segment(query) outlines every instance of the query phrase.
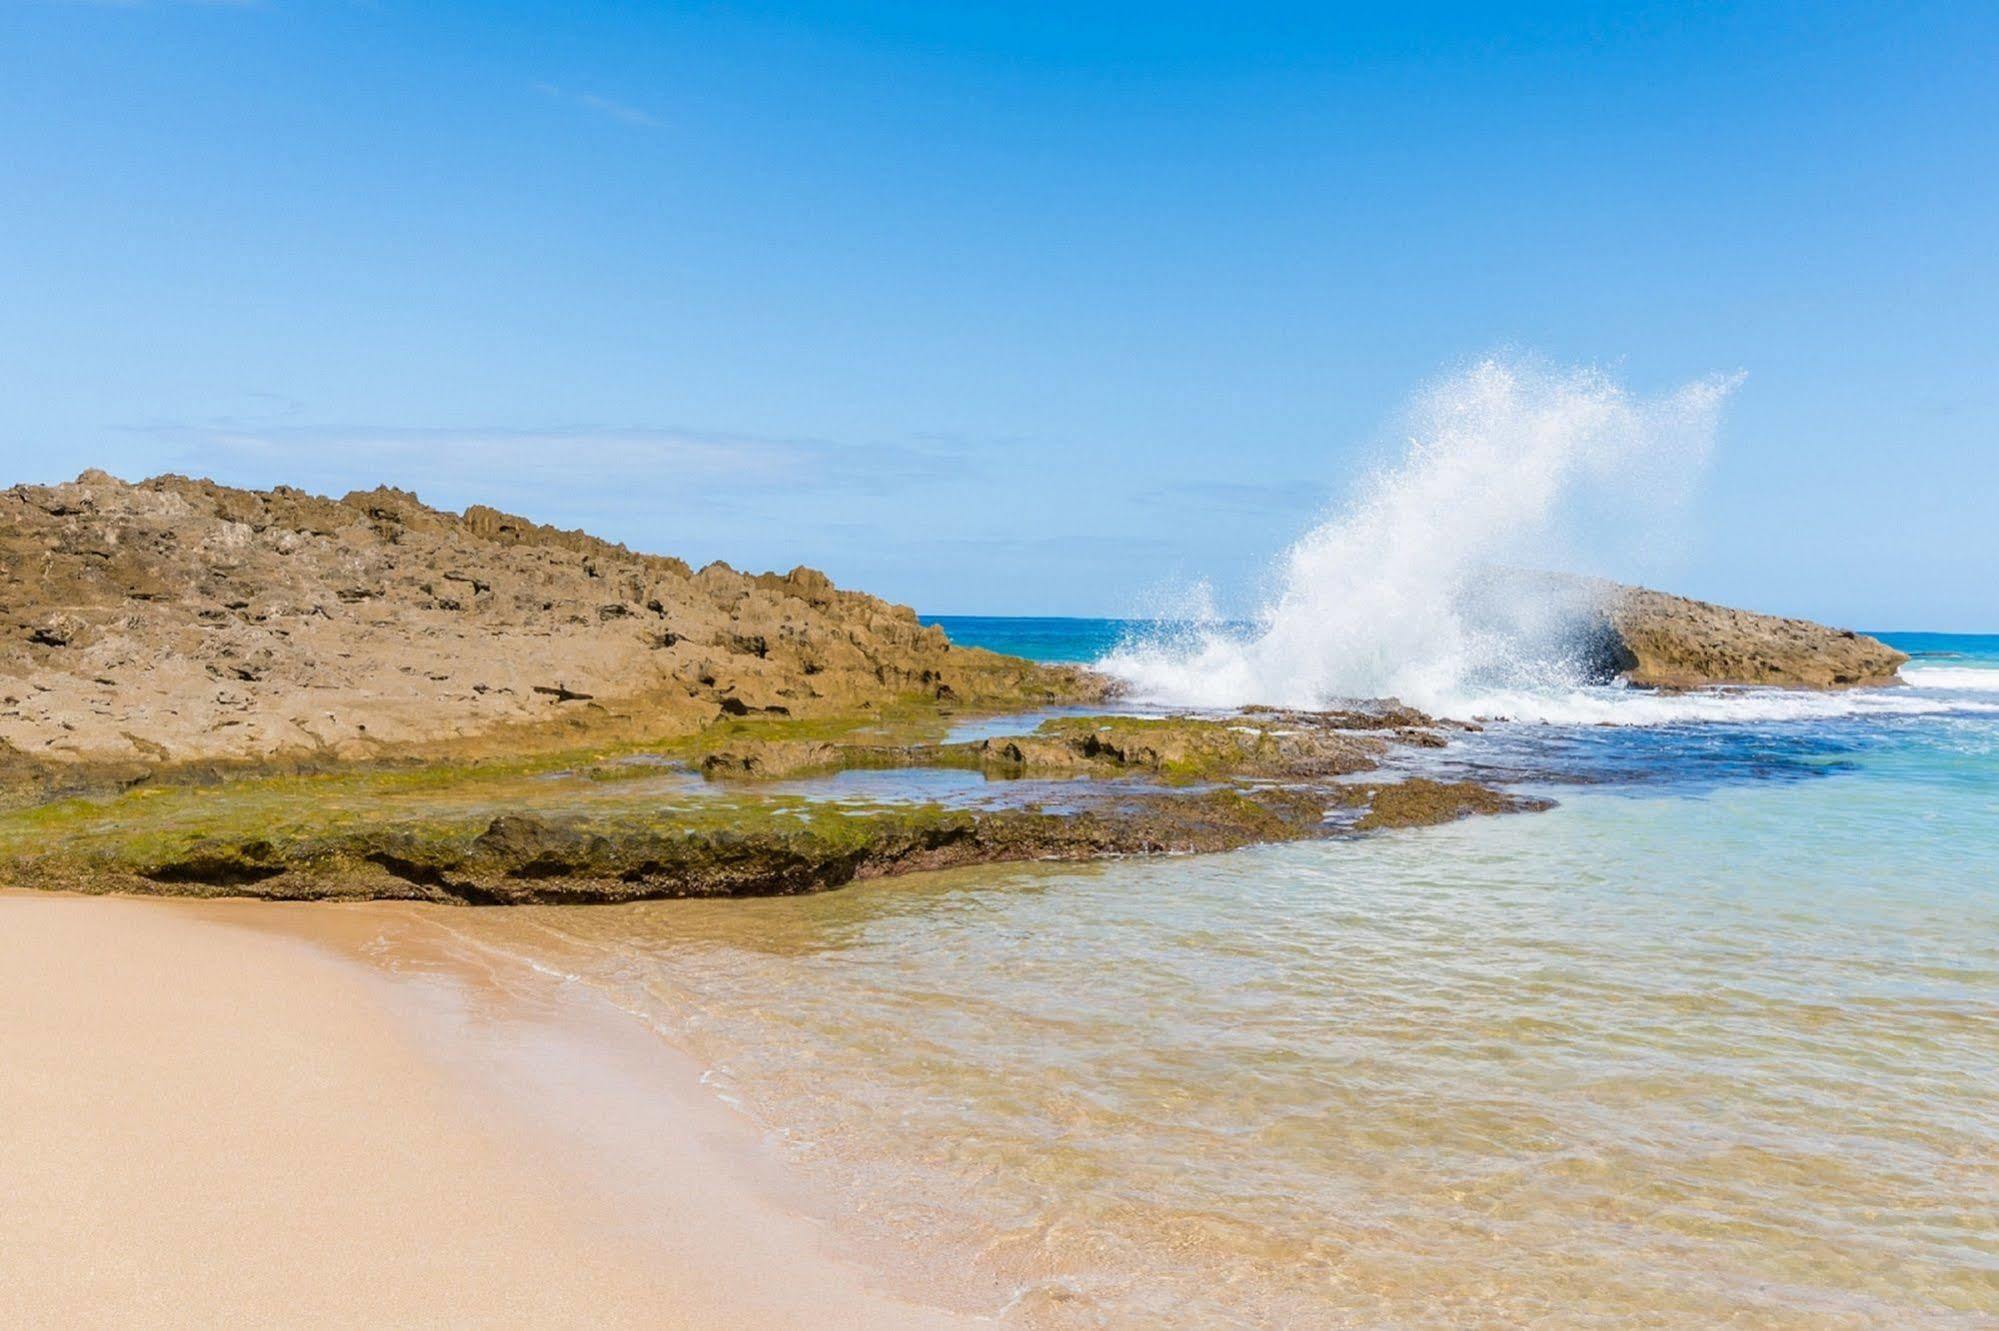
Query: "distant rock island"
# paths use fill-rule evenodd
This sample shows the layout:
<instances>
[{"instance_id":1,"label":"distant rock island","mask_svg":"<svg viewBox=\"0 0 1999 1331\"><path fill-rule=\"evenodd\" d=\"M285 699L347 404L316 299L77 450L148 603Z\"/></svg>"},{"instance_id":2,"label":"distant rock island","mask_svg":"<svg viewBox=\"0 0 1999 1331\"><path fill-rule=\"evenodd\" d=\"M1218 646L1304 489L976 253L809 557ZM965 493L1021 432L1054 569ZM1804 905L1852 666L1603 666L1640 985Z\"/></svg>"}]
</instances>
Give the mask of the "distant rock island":
<instances>
[{"instance_id":1,"label":"distant rock island","mask_svg":"<svg viewBox=\"0 0 1999 1331\"><path fill-rule=\"evenodd\" d=\"M286 488L254 492L171 475L132 485L95 470L67 484L0 491L0 883L85 890L298 897L406 897L483 905L812 891L861 878L989 861L1208 851L1547 807L1548 802L1429 772L1415 758L1479 727L1372 699L1315 712L1249 708L1223 717L1089 714L1116 692L1107 677L959 646L905 608L838 587L810 568L763 575L686 564L476 506L453 515L388 487L329 499ZM1663 689L1729 684L1842 687L1891 681L1903 655L1863 635L1623 587L1560 579L1600 671ZM1002 720L962 734L964 717L1054 709L1010 732Z\"/></svg>"},{"instance_id":2,"label":"distant rock island","mask_svg":"<svg viewBox=\"0 0 1999 1331\"><path fill-rule=\"evenodd\" d=\"M1611 667L1632 684L1657 688L1694 688L1725 684L1832 689L1892 683L1909 656L1869 636L1808 621L1753 613L1640 588L1595 582L1595 601L1601 606Z\"/></svg>"}]
</instances>

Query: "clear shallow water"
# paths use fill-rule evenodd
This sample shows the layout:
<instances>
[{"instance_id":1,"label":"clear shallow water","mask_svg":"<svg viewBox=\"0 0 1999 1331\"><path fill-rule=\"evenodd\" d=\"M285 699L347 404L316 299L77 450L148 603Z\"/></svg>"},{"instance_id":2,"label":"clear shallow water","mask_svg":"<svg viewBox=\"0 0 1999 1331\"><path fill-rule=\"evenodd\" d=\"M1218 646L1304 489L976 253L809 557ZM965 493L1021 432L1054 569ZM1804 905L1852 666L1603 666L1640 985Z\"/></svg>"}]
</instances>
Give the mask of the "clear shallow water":
<instances>
[{"instance_id":1,"label":"clear shallow water","mask_svg":"<svg viewBox=\"0 0 1999 1331\"><path fill-rule=\"evenodd\" d=\"M1347 843L1298 845L1187 859L981 869L797 899L453 913L454 926L602 989L711 1063L716 1087L780 1133L852 1231L895 1238L974 1301L1024 1322L1089 1326L1987 1327L1999 1324L1999 677L1999 638L1925 640L1911 687L1790 712L1746 695L1728 720L1678 718L1621 726L1497 725L1428 760L1549 789L1561 808Z\"/></svg>"}]
</instances>

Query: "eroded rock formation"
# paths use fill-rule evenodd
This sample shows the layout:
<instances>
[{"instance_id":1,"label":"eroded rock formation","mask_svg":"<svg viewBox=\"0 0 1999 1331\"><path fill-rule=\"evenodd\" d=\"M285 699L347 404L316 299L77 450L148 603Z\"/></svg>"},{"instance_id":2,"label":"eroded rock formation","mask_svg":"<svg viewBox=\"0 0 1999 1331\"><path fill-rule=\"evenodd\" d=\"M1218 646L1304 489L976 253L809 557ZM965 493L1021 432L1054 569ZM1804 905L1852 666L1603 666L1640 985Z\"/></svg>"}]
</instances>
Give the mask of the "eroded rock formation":
<instances>
[{"instance_id":1,"label":"eroded rock formation","mask_svg":"<svg viewBox=\"0 0 1999 1331\"><path fill-rule=\"evenodd\" d=\"M1908 656L1867 635L1800 619L1751 612L1601 579L1497 568L1470 584L1457 609L1473 627L1519 642L1527 656L1539 655L1604 683L1618 677L1642 687L1684 689L1717 686L1762 686L1827 689L1891 684Z\"/></svg>"},{"instance_id":2,"label":"eroded rock formation","mask_svg":"<svg viewBox=\"0 0 1999 1331\"><path fill-rule=\"evenodd\" d=\"M0 491L0 754L11 761L146 764L315 756L343 760L401 752L494 752L688 732L722 715L812 716L876 707L912 697L1001 705L1098 697L1104 685L1086 674L954 646L907 608L838 588L813 569L752 576L718 563L702 569L475 506L460 516L428 507L406 492L384 488L330 500L287 488L254 492L169 475L134 485L91 471L69 484Z\"/></svg>"},{"instance_id":3,"label":"eroded rock formation","mask_svg":"<svg viewBox=\"0 0 1999 1331\"><path fill-rule=\"evenodd\" d=\"M1603 594L1604 613L1614 641L1608 646L1625 678L1637 685L1666 688L1686 688L1720 684L1762 685L1827 689L1892 683L1907 655L1867 635L1802 620L1743 611L1642 588L1612 587Z\"/></svg>"}]
</instances>

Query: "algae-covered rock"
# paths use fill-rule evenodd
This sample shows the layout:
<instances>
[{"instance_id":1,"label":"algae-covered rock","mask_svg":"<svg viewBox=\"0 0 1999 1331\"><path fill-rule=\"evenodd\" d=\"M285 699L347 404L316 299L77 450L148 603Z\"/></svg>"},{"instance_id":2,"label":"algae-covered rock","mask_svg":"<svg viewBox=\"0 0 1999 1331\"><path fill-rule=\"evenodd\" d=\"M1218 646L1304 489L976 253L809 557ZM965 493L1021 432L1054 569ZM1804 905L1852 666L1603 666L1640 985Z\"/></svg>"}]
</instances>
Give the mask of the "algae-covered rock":
<instances>
[{"instance_id":1,"label":"algae-covered rock","mask_svg":"<svg viewBox=\"0 0 1999 1331\"><path fill-rule=\"evenodd\" d=\"M321 774L227 777L201 787L157 783L0 812L0 884L193 896L245 895L279 899L401 898L476 905L611 902L657 897L768 895L826 890L859 879L990 862L1197 853L1540 806L1465 782L1342 783L1328 766L1367 765L1401 734L1328 731L1311 742L1286 732L1262 743L1255 727L1202 718L1164 718L1132 728L1134 718L1096 717L1056 726L1053 734L971 744L892 744L729 734L709 755L728 780L697 781L680 758L642 762L565 760L349 769ZM814 796L807 770L849 767L955 767L996 778L995 797L950 804ZM799 779L781 788L739 778L784 772Z\"/></svg>"},{"instance_id":2,"label":"algae-covered rock","mask_svg":"<svg viewBox=\"0 0 1999 1331\"><path fill-rule=\"evenodd\" d=\"M1388 743L1378 735L1354 733L1322 720L1306 720L1304 713L1223 719L1178 716L1159 718L1117 716L1062 718L1045 723L1032 737L987 741L986 751L993 762L1012 762L1031 770L1103 768L1144 771L1179 778L1209 778L1264 774L1297 778L1355 773L1374 767Z\"/></svg>"}]
</instances>

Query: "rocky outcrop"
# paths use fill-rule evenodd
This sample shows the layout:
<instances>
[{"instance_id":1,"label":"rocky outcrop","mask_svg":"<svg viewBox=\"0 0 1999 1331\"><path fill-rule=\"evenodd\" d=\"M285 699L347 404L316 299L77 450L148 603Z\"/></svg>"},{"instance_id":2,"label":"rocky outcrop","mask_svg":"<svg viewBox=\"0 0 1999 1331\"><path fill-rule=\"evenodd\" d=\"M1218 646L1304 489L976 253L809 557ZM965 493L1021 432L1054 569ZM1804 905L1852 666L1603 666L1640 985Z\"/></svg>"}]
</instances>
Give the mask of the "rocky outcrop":
<instances>
[{"instance_id":1,"label":"rocky outcrop","mask_svg":"<svg viewBox=\"0 0 1999 1331\"><path fill-rule=\"evenodd\" d=\"M134 485L91 471L69 484L0 491L0 753L50 787L49 766L156 769L197 763L301 764L404 754L508 753L689 732L724 716L815 716L882 708L910 698L1002 707L1100 697L1105 683L1089 674L957 647L906 608L838 588L814 569L751 575L714 563L702 569L476 506L459 515L430 508L406 492L384 488L330 500L285 487L255 492L169 475Z\"/></svg>"},{"instance_id":2,"label":"rocky outcrop","mask_svg":"<svg viewBox=\"0 0 1999 1331\"><path fill-rule=\"evenodd\" d=\"M1892 683L1907 655L1867 635L1806 621L1752 613L1641 588L1609 587L1600 594L1606 634L1602 649L1610 663L1632 684L1661 688L1688 688L1720 684L1781 686L1827 689Z\"/></svg>"},{"instance_id":3,"label":"rocky outcrop","mask_svg":"<svg viewBox=\"0 0 1999 1331\"><path fill-rule=\"evenodd\" d=\"M1607 682L1620 678L1642 687L1684 689L1714 686L1763 686L1826 689L1892 684L1906 655L1867 635L1806 620L1755 613L1606 580L1512 569L1492 569L1472 581L1460 596L1457 611L1472 628L1512 644L1524 665L1544 664L1553 672Z\"/></svg>"}]
</instances>

